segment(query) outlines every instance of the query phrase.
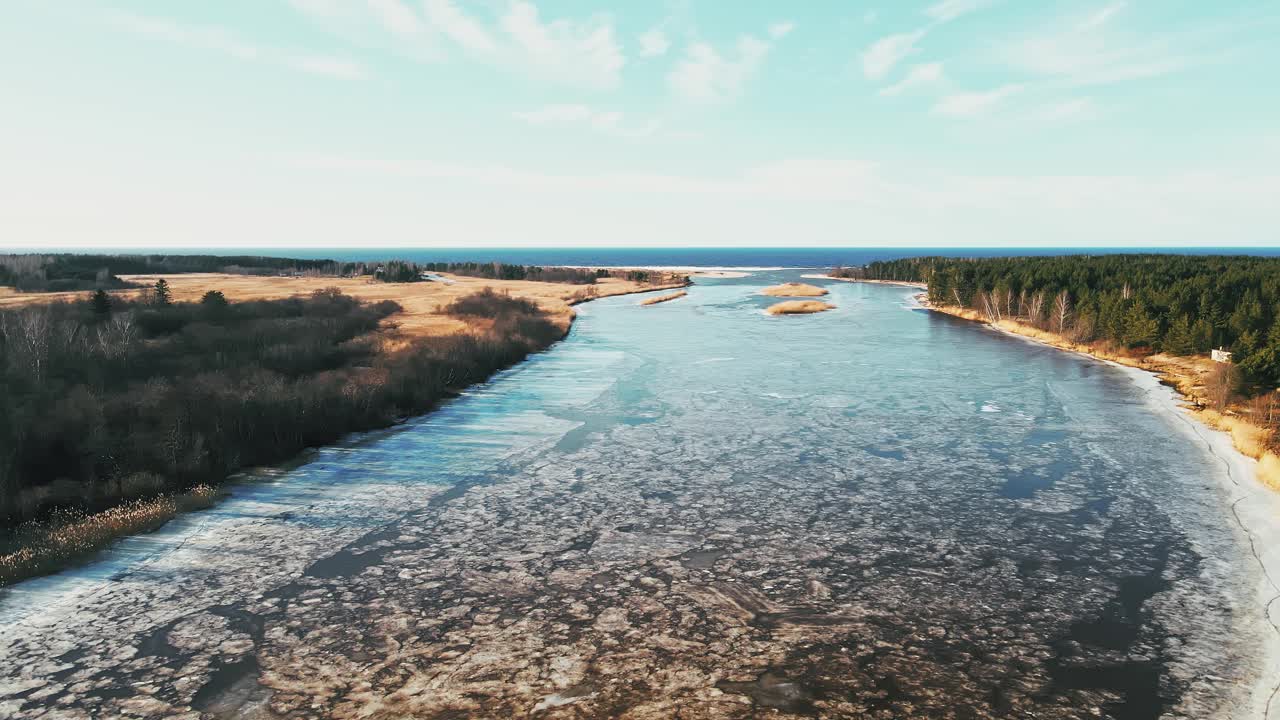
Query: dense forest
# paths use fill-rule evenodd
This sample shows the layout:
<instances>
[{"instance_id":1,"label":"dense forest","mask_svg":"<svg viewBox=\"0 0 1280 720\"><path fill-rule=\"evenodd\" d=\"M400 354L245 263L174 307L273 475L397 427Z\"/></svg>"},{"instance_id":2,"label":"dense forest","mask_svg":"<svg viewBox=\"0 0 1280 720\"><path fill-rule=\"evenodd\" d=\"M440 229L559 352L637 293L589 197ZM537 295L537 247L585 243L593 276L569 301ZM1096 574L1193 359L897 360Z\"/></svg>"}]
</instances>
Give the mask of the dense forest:
<instances>
[{"instance_id":1,"label":"dense forest","mask_svg":"<svg viewBox=\"0 0 1280 720\"><path fill-rule=\"evenodd\" d=\"M422 279L423 273L441 273L500 280L519 280L589 285L602 278L613 277L639 282L648 282L660 279L666 280L663 274L644 270L619 270L508 264L496 262L438 262L416 263L404 261L390 261L376 270L375 277L390 282L413 282Z\"/></svg>"},{"instance_id":2,"label":"dense forest","mask_svg":"<svg viewBox=\"0 0 1280 720\"><path fill-rule=\"evenodd\" d=\"M1195 355L1222 346L1234 353L1234 360L1248 381L1268 389L1280 384L1280 258L1151 254L963 259L926 257L872 263L857 271L865 278L927 281L931 303L976 309L992 319L1015 318L1067 335L1080 342L1110 341L1126 348Z\"/></svg>"},{"instance_id":3,"label":"dense forest","mask_svg":"<svg viewBox=\"0 0 1280 720\"><path fill-rule=\"evenodd\" d=\"M457 388L476 382L559 339L564 331L532 303L487 291L462 298L442 311L468 320L478 332L420 339L404 350L381 347L381 334L370 332L400 307L390 301L366 305L333 289L287 300L235 302L212 290L199 303L173 303L162 280L144 305L97 292L89 300L0 310L0 528L71 506L94 512L132 498L152 496L219 480L239 468L285 460L304 448L332 442L348 432L387 426L405 415L422 412Z\"/></svg>"}]
</instances>

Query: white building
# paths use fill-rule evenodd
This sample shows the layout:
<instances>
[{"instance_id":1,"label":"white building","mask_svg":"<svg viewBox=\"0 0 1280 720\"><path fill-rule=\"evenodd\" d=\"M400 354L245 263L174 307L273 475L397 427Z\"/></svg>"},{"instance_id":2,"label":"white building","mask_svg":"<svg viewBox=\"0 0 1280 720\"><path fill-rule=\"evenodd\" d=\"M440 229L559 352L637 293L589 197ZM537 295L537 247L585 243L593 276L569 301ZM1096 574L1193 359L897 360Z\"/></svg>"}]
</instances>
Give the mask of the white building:
<instances>
[{"instance_id":1,"label":"white building","mask_svg":"<svg viewBox=\"0 0 1280 720\"><path fill-rule=\"evenodd\" d=\"M1211 350L1211 359L1216 362L1225 363L1230 363L1232 360L1232 353L1221 348Z\"/></svg>"}]
</instances>

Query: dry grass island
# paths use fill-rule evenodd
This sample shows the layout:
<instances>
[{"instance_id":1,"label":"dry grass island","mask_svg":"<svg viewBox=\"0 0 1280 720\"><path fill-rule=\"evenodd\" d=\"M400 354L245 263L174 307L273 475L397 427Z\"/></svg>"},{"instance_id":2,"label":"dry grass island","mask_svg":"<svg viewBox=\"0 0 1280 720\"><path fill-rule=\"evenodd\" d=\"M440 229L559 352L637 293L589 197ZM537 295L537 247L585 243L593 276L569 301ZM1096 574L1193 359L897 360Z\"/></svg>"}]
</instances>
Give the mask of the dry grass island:
<instances>
[{"instance_id":1,"label":"dry grass island","mask_svg":"<svg viewBox=\"0 0 1280 720\"><path fill-rule=\"evenodd\" d=\"M669 302L684 297L688 295L687 291L680 290L676 292L642 300L639 304L643 306L649 306Z\"/></svg>"},{"instance_id":2,"label":"dry grass island","mask_svg":"<svg viewBox=\"0 0 1280 720\"><path fill-rule=\"evenodd\" d=\"M760 291L760 294L773 297L820 297L830 294L828 290L810 284L790 282L779 285L768 287Z\"/></svg>"},{"instance_id":3,"label":"dry grass island","mask_svg":"<svg viewBox=\"0 0 1280 720\"><path fill-rule=\"evenodd\" d=\"M834 309L835 305L820 301L786 301L772 305L766 310L767 314L776 316L781 315L812 314Z\"/></svg>"}]
</instances>

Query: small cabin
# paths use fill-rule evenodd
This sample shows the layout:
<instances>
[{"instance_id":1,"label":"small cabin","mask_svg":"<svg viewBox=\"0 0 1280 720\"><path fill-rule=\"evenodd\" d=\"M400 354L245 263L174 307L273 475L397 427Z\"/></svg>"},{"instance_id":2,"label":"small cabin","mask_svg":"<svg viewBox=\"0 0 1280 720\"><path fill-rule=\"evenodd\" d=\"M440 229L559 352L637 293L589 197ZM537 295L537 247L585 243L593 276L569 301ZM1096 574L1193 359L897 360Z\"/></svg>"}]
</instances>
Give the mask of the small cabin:
<instances>
[{"instance_id":1,"label":"small cabin","mask_svg":"<svg viewBox=\"0 0 1280 720\"><path fill-rule=\"evenodd\" d=\"M1211 350L1211 359L1216 362L1223 363L1232 363L1232 352L1220 348Z\"/></svg>"}]
</instances>

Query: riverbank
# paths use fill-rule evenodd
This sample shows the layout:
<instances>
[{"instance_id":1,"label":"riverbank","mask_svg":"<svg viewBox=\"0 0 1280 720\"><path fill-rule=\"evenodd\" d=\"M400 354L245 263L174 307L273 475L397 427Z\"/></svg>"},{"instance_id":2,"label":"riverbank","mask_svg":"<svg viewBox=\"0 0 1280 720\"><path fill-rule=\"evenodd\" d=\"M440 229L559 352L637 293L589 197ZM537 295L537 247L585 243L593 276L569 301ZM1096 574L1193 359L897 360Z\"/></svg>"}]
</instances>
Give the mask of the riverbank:
<instances>
[{"instance_id":1,"label":"riverbank","mask_svg":"<svg viewBox=\"0 0 1280 720\"><path fill-rule=\"evenodd\" d=\"M212 505L221 496L215 486L241 469L287 461L293 451L328 445L349 433L381 428L433 409L439 401L534 352L542 351L566 335L575 316L572 305L599 297L652 291L685 285L684 279L656 285L609 278L584 292L581 286L556 283L504 282L460 278L450 283L389 284L339 280L338 287L369 306L395 298L406 302L395 312L364 327L361 333L340 343L344 351L326 348L333 358L318 374L300 369L293 375L272 375L256 360L226 353L223 361L247 373L269 378L242 384L221 365L200 371L201 353L180 356L178 351L192 342L148 339L118 350L134 358L134 376L114 376L119 386L141 379L158 382L150 400L171 406L180 432L169 438L176 464L221 454L243 459L226 469L182 466L181 472L123 466L115 486L93 477L19 487L17 519L36 518L0 534L0 586L80 563L119 538L154 531L178 515ZM249 301L276 302L335 286L334 278L267 278L217 274L175 276L169 283L174 303L193 303L210 290L222 291L233 304ZM275 452L246 447L243 438L226 437L218 430L251 422L246 413L261 413L264 393L275 399L269 410L281 414L269 433L285 433ZM98 424L78 436L112 435L118 451L128 444L145 448L160 444L127 423L107 422L105 399L85 413ZM65 298L35 293L15 296L25 305L55 302ZM114 488L117 496L85 497L83 485ZM229 315L217 327L234 347L234 322ZM71 305L54 306L68 328L75 324ZM131 391L114 386L98 388L102 398L117 398ZM198 387L201 410L197 416L183 395ZM356 402L357 409L339 410L333 393ZM325 427L310 427L304 418L326 418ZM170 309L179 318L193 305L174 305ZM190 491L181 479L192 477L203 483ZM146 361L166 370L149 376ZM282 344L287 332L272 334ZM255 399L246 411L244 397ZM46 427L59 427L46 417Z\"/></svg>"},{"instance_id":2,"label":"riverbank","mask_svg":"<svg viewBox=\"0 0 1280 720\"><path fill-rule=\"evenodd\" d=\"M982 323L1001 332L1057 349L1080 354L1125 370L1133 382L1143 388L1153 411L1168 418L1191 442L1200 443L1223 465L1226 479L1222 486L1234 525L1240 530L1260 573L1256 593L1257 610L1273 631L1263 642L1265 647L1256 685L1244 693L1245 717L1268 718L1280 692L1280 618L1277 603L1280 599L1280 493L1280 457L1265 449L1266 431L1241 418L1224 415L1201 405L1202 378L1212 369L1212 361L1159 354L1137 358L1092 344L1075 342L1055 333L1012 320L989 321L977 311L949 306L933 306L919 294L915 298L925 308L957 318Z\"/></svg>"},{"instance_id":3,"label":"riverbank","mask_svg":"<svg viewBox=\"0 0 1280 720\"><path fill-rule=\"evenodd\" d=\"M978 311L950 306L933 306L917 296L922 306L954 317L986 324L1008 333L1032 339L1059 349L1084 354L1097 359L1155 374L1163 382L1174 388L1185 402L1182 408L1191 417L1213 429L1228 434L1236 451L1257 462L1256 474L1259 481L1273 489L1280 490L1280 457L1265 448L1268 432L1229 410L1227 415L1206 407L1204 381L1216 363L1206 358L1177 356L1160 353L1138 357L1097 343L1078 343L1059 334L1013 320L990 321Z\"/></svg>"}]
</instances>

